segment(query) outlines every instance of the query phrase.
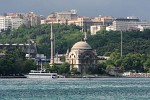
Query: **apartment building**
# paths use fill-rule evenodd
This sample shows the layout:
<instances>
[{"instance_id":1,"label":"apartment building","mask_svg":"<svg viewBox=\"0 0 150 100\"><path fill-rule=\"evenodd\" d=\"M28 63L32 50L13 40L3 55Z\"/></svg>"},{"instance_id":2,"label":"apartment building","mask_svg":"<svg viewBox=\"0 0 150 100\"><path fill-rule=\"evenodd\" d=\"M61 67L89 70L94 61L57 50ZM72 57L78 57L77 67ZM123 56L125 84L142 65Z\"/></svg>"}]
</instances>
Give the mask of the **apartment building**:
<instances>
[{"instance_id":1,"label":"apartment building","mask_svg":"<svg viewBox=\"0 0 150 100\"><path fill-rule=\"evenodd\" d=\"M9 17L9 19L11 30L15 29L19 29L17 28L24 24L26 26L28 26L28 22L27 18L26 18L22 16L22 17L17 15L17 14L14 16L10 15L6 16L8 19Z\"/></svg>"},{"instance_id":2,"label":"apartment building","mask_svg":"<svg viewBox=\"0 0 150 100\"><path fill-rule=\"evenodd\" d=\"M23 24L26 25L28 24L28 21L27 20L22 18L16 14L10 14L6 15L0 16L0 33L2 29L3 30L12 29L10 30L17 29L19 27L21 27L19 26Z\"/></svg>"},{"instance_id":3,"label":"apartment building","mask_svg":"<svg viewBox=\"0 0 150 100\"><path fill-rule=\"evenodd\" d=\"M40 25L41 21L40 20L40 16L34 13L35 12L32 12L24 14L25 16L28 20L28 24L31 26Z\"/></svg>"},{"instance_id":4,"label":"apartment building","mask_svg":"<svg viewBox=\"0 0 150 100\"><path fill-rule=\"evenodd\" d=\"M51 13L46 19L47 20L61 20L59 21L66 20L73 20L77 19L77 11L75 10L71 10L69 11L55 12Z\"/></svg>"},{"instance_id":5,"label":"apartment building","mask_svg":"<svg viewBox=\"0 0 150 100\"><path fill-rule=\"evenodd\" d=\"M95 17L91 19L93 23L93 25L103 25L107 26L112 25L112 23L114 20L115 19L111 16L103 16L99 15L101 16Z\"/></svg>"},{"instance_id":6,"label":"apartment building","mask_svg":"<svg viewBox=\"0 0 150 100\"><path fill-rule=\"evenodd\" d=\"M12 29L10 30L16 29L22 25L29 26L39 25L40 23L40 16L37 15L32 12L30 13L25 13L27 14L23 13L10 13L3 15L0 16L0 33L2 29L3 30Z\"/></svg>"},{"instance_id":7,"label":"apartment building","mask_svg":"<svg viewBox=\"0 0 150 100\"><path fill-rule=\"evenodd\" d=\"M119 31L122 30L123 31L133 29L137 22L139 22L139 19L138 18L134 19L130 18L117 18L119 19L115 19L112 24L113 28L114 31L119 30Z\"/></svg>"},{"instance_id":8,"label":"apartment building","mask_svg":"<svg viewBox=\"0 0 150 100\"><path fill-rule=\"evenodd\" d=\"M129 17L125 18L121 18L120 20L120 18L113 21L112 26L108 26L106 29L107 31L112 30L116 31L120 31L123 30L121 31L132 30L137 30L144 31L144 29L150 29L150 22L145 21L141 21L137 18L133 17L135 18Z\"/></svg>"},{"instance_id":9,"label":"apartment building","mask_svg":"<svg viewBox=\"0 0 150 100\"><path fill-rule=\"evenodd\" d=\"M97 32L101 30L106 30L106 26L104 25L94 25L90 27L91 36L92 35L96 35Z\"/></svg>"},{"instance_id":10,"label":"apartment building","mask_svg":"<svg viewBox=\"0 0 150 100\"><path fill-rule=\"evenodd\" d=\"M6 30L11 27L10 21L9 18L8 18L5 16L0 16L0 33L2 30Z\"/></svg>"}]
</instances>

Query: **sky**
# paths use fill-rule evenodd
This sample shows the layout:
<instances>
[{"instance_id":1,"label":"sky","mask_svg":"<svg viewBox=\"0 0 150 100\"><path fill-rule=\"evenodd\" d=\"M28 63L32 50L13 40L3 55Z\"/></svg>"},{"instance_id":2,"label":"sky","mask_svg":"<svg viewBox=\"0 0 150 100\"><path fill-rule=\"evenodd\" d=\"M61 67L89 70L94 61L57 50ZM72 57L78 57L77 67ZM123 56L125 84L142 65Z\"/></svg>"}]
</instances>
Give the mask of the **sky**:
<instances>
[{"instance_id":1,"label":"sky","mask_svg":"<svg viewBox=\"0 0 150 100\"><path fill-rule=\"evenodd\" d=\"M34 12L39 15L42 15L46 17L51 13L53 12L57 12L66 11L74 9L78 11L78 15L81 16L87 16L92 17L101 15L104 16L112 16L116 18L124 18L128 16L134 16L138 17L143 20L150 20L150 11L149 13L150 7L150 0L0 0L0 14L9 13L21 13Z\"/></svg>"}]
</instances>

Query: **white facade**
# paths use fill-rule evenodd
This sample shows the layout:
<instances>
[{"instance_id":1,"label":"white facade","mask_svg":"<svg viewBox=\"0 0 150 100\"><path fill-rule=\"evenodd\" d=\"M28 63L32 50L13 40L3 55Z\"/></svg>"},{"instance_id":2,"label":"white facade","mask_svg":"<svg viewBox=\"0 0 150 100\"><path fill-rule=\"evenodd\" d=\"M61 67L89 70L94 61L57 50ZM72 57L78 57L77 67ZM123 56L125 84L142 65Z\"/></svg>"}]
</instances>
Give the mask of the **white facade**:
<instances>
[{"instance_id":1,"label":"white facade","mask_svg":"<svg viewBox=\"0 0 150 100\"><path fill-rule=\"evenodd\" d=\"M111 25L112 26L107 26L106 29L106 31L109 31L114 30L113 26Z\"/></svg>"},{"instance_id":2,"label":"white facade","mask_svg":"<svg viewBox=\"0 0 150 100\"><path fill-rule=\"evenodd\" d=\"M97 32L101 30L106 29L105 26L101 25L95 25L90 27L91 35L96 35Z\"/></svg>"},{"instance_id":3,"label":"white facade","mask_svg":"<svg viewBox=\"0 0 150 100\"><path fill-rule=\"evenodd\" d=\"M67 61L70 65L70 70L77 69L77 71L78 71L84 74L90 69L88 68L94 68L96 66L97 60L97 56L96 51L92 49L90 45L87 43L85 42L87 41L80 41L76 43L75 43L71 49L70 53L69 51L67 51L66 56L66 63Z\"/></svg>"},{"instance_id":4,"label":"white facade","mask_svg":"<svg viewBox=\"0 0 150 100\"><path fill-rule=\"evenodd\" d=\"M49 20L72 20L77 19L77 11L75 10L70 10L70 11L56 12L50 14L47 18Z\"/></svg>"},{"instance_id":5,"label":"white facade","mask_svg":"<svg viewBox=\"0 0 150 100\"><path fill-rule=\"evenodd\" d=\"M3 30L7 30L10 26L11 27L9 18L8 18L5 16L0 16L0 33L2 29Z\"/></svg>"},{"instance_id":6,"label":"white facade","mask_svg":"<svg viewBox=\"0 0 150 100\"><path fill-rule=\"evenodd\" d=\"M25 25L26 25L27 27L28 23L27 19L22 19L18 17L11 17L10 22L11 20L11 28L12 30L15 29L19 29L17 28L24 24Z\"/></svg>"},{"instance_id":7,"label":"white facade","mask_svg":"<svg viewBox=\"0 0 150 100\"><path fill-rule=\"evenodd\" d=\"M39 16L34 14L35 13L27 13L29 14L20 13L22 14L18 13L11 13L1 16L0 17L0 33L2 29L3 30L7 30L8 28L12 30L14 29L18 29L18 27L20 27L22 25L28 26L39 25L40 23L40 17Z\"/></svg>"},{"instance_id":8,"label":"white facade","mask_svg":"<svg viewBox=\"0 0 150 100\"><path fill-rule=\"evenodd\" d=\"M131 30L138 30L143 31L143 30L148 28L149 30L150 26L150 22L143 21L139 21L135 19L123 19L121 20L117 20L113 21L113 22L112 26L107 27L107 30L121 31L122 29L122 31Z\"/></svg>"}]
</instances>

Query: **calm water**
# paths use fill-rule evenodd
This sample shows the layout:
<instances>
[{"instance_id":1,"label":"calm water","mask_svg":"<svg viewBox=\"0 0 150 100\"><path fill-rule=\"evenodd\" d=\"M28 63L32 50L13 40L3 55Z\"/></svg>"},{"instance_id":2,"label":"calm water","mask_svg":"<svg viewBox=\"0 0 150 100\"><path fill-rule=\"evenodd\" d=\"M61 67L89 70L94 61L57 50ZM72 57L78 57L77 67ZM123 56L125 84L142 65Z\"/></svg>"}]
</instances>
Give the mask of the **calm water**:
<instances>
[{"instance_id":1,"label":"calm water","mask_svg":"<svg viewBox=\"0 0 150 100\"><path fill-rule=\"evenodd\" d=\"M90 79L86 78L82 79L83 78L75 79L69 79L65 78L67 79L0 79L0 100L150 100L150 78L104 78Z\"/></svg>"}]
</instances>

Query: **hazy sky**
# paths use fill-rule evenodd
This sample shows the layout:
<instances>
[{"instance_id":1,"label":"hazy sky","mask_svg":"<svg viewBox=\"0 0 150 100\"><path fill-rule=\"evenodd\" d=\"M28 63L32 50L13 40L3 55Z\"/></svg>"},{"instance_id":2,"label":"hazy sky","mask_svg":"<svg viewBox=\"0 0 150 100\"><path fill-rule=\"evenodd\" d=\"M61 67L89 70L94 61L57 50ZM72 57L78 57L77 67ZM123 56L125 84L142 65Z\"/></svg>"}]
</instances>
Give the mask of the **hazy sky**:
<instances>
[{"instance_id":1,"label":"hazy sky","mask_svg":"<svg viewBox=\"0 0 150 100\"><path fill-rule=\"evenodd\" d=\"M34 12L40 15L44 15L45 17L51 13L52 12L58 12L66 10L76 9L78 11L78 15L83 15L93 17L91 16L106 15L110 15L117 18L131 16L136 16L144 20L150 20L150 0L0 0L0 14L7 13L7 12L11 13L12 12L16 13L20 12L23 13L30 12Z\"/></svg>"}]
</instances>

